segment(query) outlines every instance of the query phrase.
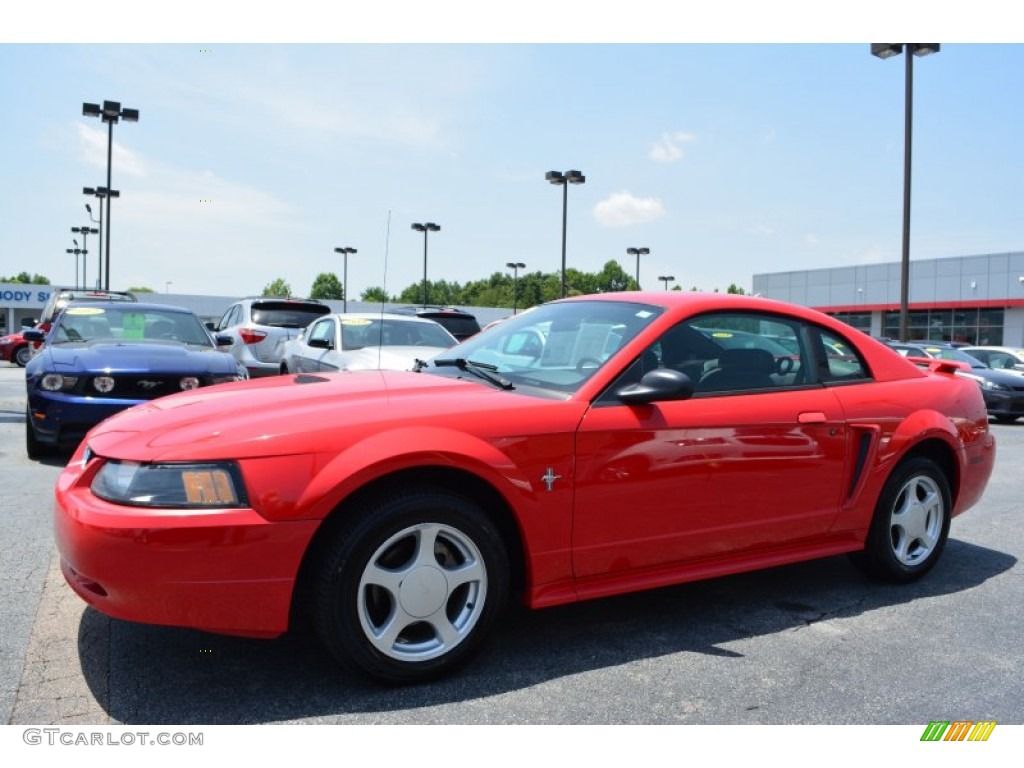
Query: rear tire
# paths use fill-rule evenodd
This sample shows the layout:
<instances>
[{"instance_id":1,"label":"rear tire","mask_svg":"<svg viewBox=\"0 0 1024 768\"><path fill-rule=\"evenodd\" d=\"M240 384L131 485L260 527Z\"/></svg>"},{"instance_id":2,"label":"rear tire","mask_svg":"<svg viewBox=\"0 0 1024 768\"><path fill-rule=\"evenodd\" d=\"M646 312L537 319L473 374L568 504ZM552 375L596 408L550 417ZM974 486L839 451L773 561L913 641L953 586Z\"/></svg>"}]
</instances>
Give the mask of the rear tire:
<instances>
[{"instance_id":1,"label":"rear tire","mask_svg":"<svg viewBox=\"0 0 1024 768\"><path fill-rule=\"evenodd\" d=\"M472 656L503 609L510 583L507 554L497 529L476 504L463 497L426 485L399 490L370 501L351 513L336 528L322 555L312 603L313 621L321 641L339 661L362 674L390 683L418 682L448 674Z\"/></svg>"},{"instance_id":2,"label":"rear tire","mask_svg":"<svg viewBox=\"0 0 1024 768\"><path fill-rule=\"evenodd\" d=\"M29 345L25 344L15 350L13 357L15 363L20 367L24 368L32 357L32 351Z\"/></svg>"},{"instance_id":3,"label":"rear tire","mask_svg":"<svg viewBox=\"0 0 1024 768\"><path fill-rule=\"evenodd\" d=\"M946 543L950 526L952 502L947 478L936 463L924 457L915 457L898 465L886 482L876 508L864 550L851 556L853 562L870 576L894 583L906 583L921 578L933 567L940 557Z\"/></svg>"}]
</instances>

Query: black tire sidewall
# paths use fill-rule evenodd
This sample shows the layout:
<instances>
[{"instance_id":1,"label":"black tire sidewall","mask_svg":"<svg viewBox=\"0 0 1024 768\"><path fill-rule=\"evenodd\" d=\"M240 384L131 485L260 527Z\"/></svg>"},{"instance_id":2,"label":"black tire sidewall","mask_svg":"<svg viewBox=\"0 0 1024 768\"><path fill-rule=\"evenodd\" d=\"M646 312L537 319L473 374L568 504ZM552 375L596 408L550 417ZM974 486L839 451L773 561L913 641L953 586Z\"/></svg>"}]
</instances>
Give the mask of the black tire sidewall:
<instances>
[{"instance_id":1,"label":"black tire sidewall","mask_svg":"<svg viewBox=\"0 0 1024 768\"><path fill-rule=\"evenodd\" d=\"M395 683L419 682L442 676L463 663L473 654L502 610L508 593L508 565L507 556L498 531L474 503L458 495L430 488L410 489L392 493L364 507L339 526L323 554L313 607L315 625L321 640L332 654L347 666L379 680ZM469 635L448 652L436 658L420 662L405 662L382 654L365 635L358 615L358 585L371 557L387 539L405 529L422 523L435 523L453 528L472 541L480 553L487 576L485 604Z\"/></svg>"},{"instance_id":2,"label":"black tire sidewall","mask_svg":"<svg viewBox=\"0 0 1024 768\"><path fill-rule=\"evenodd\" d=\"M871 574L886 581L904 583L916 580L932 569L944 550L951 522L952 502L948 480L938 465L931 460L923 457L914 457L900 464L889 477L881 493L869 533L864 554L864 563ZM893 552L890 533L893 510L900 493L910 479L925 475L936 484L942 497L943 517L939 538L929 555L922 562L912 565L907 565L899 561Z\"/></svg>"}]
</instances>

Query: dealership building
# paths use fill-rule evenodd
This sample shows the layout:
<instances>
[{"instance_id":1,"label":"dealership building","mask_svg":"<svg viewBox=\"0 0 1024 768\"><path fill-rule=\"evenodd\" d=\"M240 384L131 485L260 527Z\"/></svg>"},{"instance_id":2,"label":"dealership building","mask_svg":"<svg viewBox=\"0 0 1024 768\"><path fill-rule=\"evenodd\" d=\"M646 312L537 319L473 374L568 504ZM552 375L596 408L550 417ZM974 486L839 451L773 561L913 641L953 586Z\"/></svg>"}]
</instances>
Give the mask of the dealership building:
<instances>
[{"instance_id":1,"label":"dealership building","mask_svg":"<svg viewBox=\"0 0 1024 768\"><path fill-rule=\"evenodd\" d=\"M1024 252L1005 253L910 261L907 337L914 339L961 341L979 345L1003 345L1024 347ZM811 307L836 317L875 336L899 337L900 315L900 262L758 274L753 276L753 292L762 296Z\"/></svg>"},{"instance_id":2,"label":"dealership building","mask_svg":"<svg viewBox=\"0 0 1024 768\"><path fill-rule=\"evenodd\" d=\"M910 261L908 334L911 339L966 341L972 344L1024 346L1024 251L1018 252ZM758 274L753 275L753 293L787 302L808 306L836 317L875 336L899 337L901 263L887 263ZM23 319L38 317L54 286L0 283L0 331L7 333L20 329ZM188 307L205 320L217 320L237 297L154 294L139 295L142 300ZM483 323L508 315L508 309L466 307ZM349 311L380 311L381 305L349 301ZM335 311L342 311L341 301L325 301Z\"/></svg>"}]
</instances>

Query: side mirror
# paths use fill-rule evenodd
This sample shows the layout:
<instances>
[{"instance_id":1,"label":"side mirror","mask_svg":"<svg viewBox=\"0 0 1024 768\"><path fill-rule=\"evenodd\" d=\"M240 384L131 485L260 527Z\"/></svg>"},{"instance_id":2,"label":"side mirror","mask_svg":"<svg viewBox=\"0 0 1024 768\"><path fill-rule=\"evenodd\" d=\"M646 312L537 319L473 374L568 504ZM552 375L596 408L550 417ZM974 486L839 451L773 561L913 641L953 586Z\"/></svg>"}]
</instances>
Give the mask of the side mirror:
<instances>
[{"instance_id":1,"label":"side mirror","mask_svg":"<svg viewBox=\"0 0 1024 768\"><path fill-rule=\"evenodd\" d=\"M32 328L34 329L27 329L23 332L23 336L26 341L33 342L44 342L47 334L43 331L39 330Z\"/></svg>"},{"instance_id":2,"label":"side mirror","mask_svg":"<svg viewBox=\"0 0 1024 768\"><path fill-rule=\"evenodd\" d=\"M232 346L234 342L233 337L229 335L219 334L215 336L215 342L217 347Z\"/></svg>"},{"instance_id":3,"label":"side mirror","mask_svg":"<svg viewBox=\"0 0 1024 768\"><path fill-rule=\"evenodd\" d=\"M668 368L658 368L646 373L638 383L625 386L616 393L619 399L626 404L648 404L653 402L682 400L689 399L694 393L694 385L692 380L687 374Z\"/></svg>"},{"instance_id":4,"label":"side mirror","mask_svg":"<svg viewBox=\"0 0 1024 768\"><path fill-rule=\"evenodd\" d=\"M330 350L334 348L332 343L329 339L316 338L314 339L309 339L305 342L310 347Z\"/></svg>"},{"instance_id":5,"label":"side mirror","mask_svg":"<svg viewBox=\"0 0 1024 768\"><path fill-rule=\"evenodd\" d=\"M203 323L207 330L212 331L218 330L216 326L217 324L211 321L206 321L208 322Z\"/></svg>"}]
</instances>

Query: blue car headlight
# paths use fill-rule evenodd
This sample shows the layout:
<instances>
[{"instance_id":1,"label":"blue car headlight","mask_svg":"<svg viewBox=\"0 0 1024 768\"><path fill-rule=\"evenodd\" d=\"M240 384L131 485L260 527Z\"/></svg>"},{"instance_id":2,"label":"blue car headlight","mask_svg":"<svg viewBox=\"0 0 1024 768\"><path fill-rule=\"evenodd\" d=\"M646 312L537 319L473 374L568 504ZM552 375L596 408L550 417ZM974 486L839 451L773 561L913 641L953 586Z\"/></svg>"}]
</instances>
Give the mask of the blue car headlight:
<instances>
[{"instance_id":1,"label":"blue car headlight","mask_svg":"<svg viewBox=\"0 0 1024 768\"><path fill-rule=\"evenodd\" d=\"M73 390L77 383L78 377L72 376L67 376L55 373L48 373L41 378L39 386L42 390L53 392Z\"/></svg>"}]
</instances>

